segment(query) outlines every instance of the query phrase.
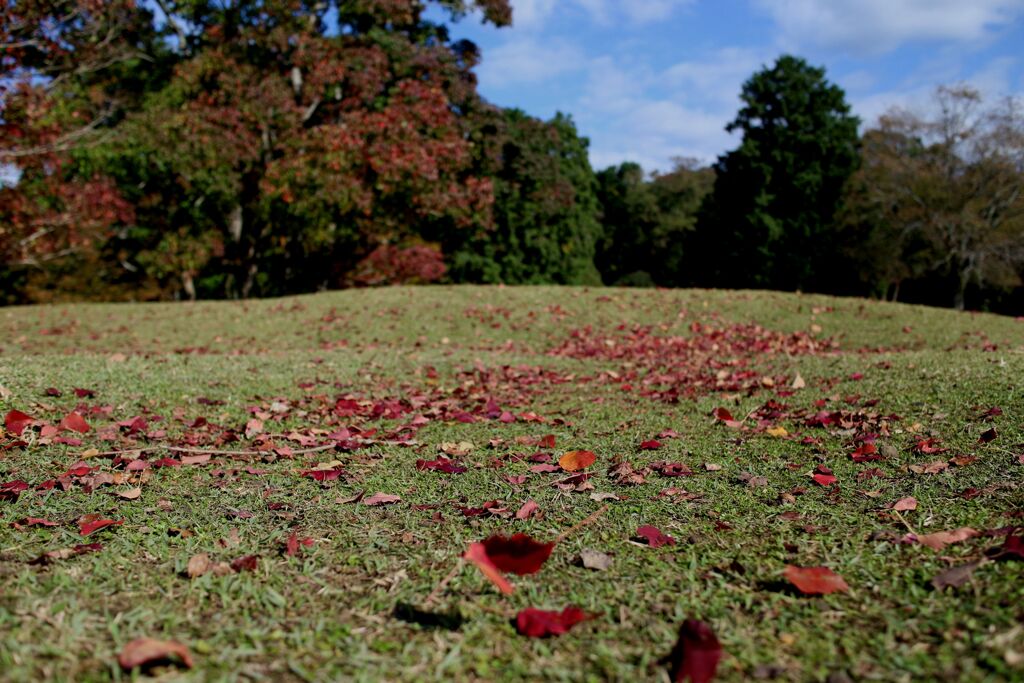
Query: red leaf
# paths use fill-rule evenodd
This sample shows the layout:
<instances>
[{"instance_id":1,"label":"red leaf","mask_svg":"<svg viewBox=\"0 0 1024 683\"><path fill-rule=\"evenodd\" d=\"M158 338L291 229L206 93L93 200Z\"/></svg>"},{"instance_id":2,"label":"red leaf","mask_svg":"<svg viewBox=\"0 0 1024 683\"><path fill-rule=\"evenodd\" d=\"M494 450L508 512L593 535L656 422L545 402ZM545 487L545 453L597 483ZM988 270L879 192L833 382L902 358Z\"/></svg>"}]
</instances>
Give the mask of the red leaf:
<instances>
[{"instance_id":1,"label":"red leaf","mask_svg":"<svg viewBox=\"0 0 1024 683\"><path fill-rule=\"evenodd\" d=\"M559 464L563 470L571 472L578 471L586 468L593 464L596 460L596 456L593 452L585 450L575 450L564 453L559 460Z\"/></svg>"},{"instance_id":2,"label":"red leaf","mask_svg":"<svg viewBox=\"0 0 1024 683\"><path fill-rule=\"evenodd\" d=\"M6 414L4 422L5 429L15 435L20 436L26 427L32 424L35 420L27 414L17 410L11 410Z\"/></svg>"},{"instance_id":3,"label":"red leaf","mask_svg":"<svg viewBox=\"0 0 1024 683\"><path fill-rule=\"evenodd\" d=\"M548 559L554 546L554 542L542 543L532 539L528 534L518 533L510 537L495 535L485 539L482 543L489 559L500 571L514 573L518 575L526 575L536 573Z\"/></svg>"},{"instance_id":4,"label":"red leaf","mask_svg":"<svg viewBox=\"0 0 1024 683\"><path fill-rule=\"evenodd\" d=\"M104 519L95 514L89 514L82 517L78 522L81 536L87 536L99 530L112 526L116 526L123 525L123 520Z\"/></svg>"},{"instance_id":5,"label":"red leaf","mask_svg":"<svg viewBox=\"0 0 1024 683\"><path fill-rule=\"evenodd\" d=\"M820 485L826 487L830 486L838 480L832 473L831 469L824 465L818 465L815 470L815 472L812 476L813 480Z\"/></svg>"},{"instance_id":6,"label":"red leaf","mask_svg":"<svg viewBox=\"0 0 1024 683\"><path fill-rule=\"evenodd\" d=\"M721 421L726 422L734 422L735 420L731 412L724 408L719 407L714 409L713 414L715 418Z\"/></svg>"},{"instance_id":7,"label":"red leaf","mask_svg":"<svg viewBox=\"0 0 1024 683\"><path fill-rule=\"evenodd\" d=\"M521 520L525 520L535 515L540 509L538 504L531 499L524 503L520 509L515 513L515 518Z\"/></svg>"},{"instance_id":8,"label":"red leaf","mask_svg":"<svg viewBox=\"0 0 1024 683\"><path fill-rule=\"evenodd\" d=\"M1000 556L1002 559L1013 558L1019 560L1024 560L1024 535L1008 535L1006 538L1002 547Z\"/></svg>"},{"instance_id":9,"label":"red leaf","mask_svg":"<svg viewBox=\"0 0 1024 683\"><path fill-rule=\"evenodd\" d=\"M311 547L314 543L313 539L309 538L298 538L297 534L293 532L289 536L286 542L285 555L289 556L293 556L297 554L303 546L307 547Z\"/></svg>"},{"instance_id":10,"label":"red leaf","mask_svg":"<svg viewBox=\"0 0 1024 683\"><path fill-rule=\"evenodd\" d=\"M21 492L29 488L29 484L22 480L13 480L0 485L0 500L4 500L12 502L17 500Z\"/></svg>"},{"instance_id":11,"label":"red leaf","mask_svg":"<svg viewBox=\"0 0 1024 683\"><path fill-rule=\"evenodd\" d=\"M58 522L51 521L44 518L27 517L17 522L12 522L11 526L18 530L32 526L42 526L49 527L58 526Z\"/></svg>"},{"instance_id":12,"label":"red leaf","mask_svg":"<svg viewBox=\"0 0 1024 683\"><path fill-rule=\"evenodd\" d=\"M649 440L641 442L640 446L640 450L656 450L662 448L662 443L656 440Z\"/></svg>"},{"instance_id":13,"label":"red leaf","mask_svg":"<svg viewBox=\"0 0 1024 683\"><path fill-rule=\"evenodd\" d=\"M61 430L71 431L84 434L90 431L91 427L79 413L73 411L65 416L61 421L58 426Z\"/></svg>"},{"instance_id":14,"label":"red leaf","mask_svg":"<svg viewBox=\"0 0 1024 683\"><path fill-rule=\"evenodd\" d=\"M867 442L860 445L851 455L852 460L857 463L876 461L881 460L882 456L877 451L875 444Z\"/></svg>"},{"instance_id":15,"label":"red leaf","mask_svg":"<svg viewBox=\"0 0 1024 683\"><path fill-rule=\"evenodd\" d=\"M502 593L511 594L514 590L512 585L505 579L503 575L490 559L483 543L471 543L463 557L477 566L487 579L489 579Z\"/></svg>"},{"instance_id":16,"label":"red leaf","mask_svg":"<svg viewBox=\"0 0 1024 683\"><path fill-rule=\"evenodd\" d=\"M257 567L259 556L255 555L248 555L234 559L230 565L233 570L237 572L248 571L255 571Z\"/></svg>"},{"instance_id":17,"label":"red leaf","mask_svg":"<svg viewBox=\"0 0 1024 683\"><path fill-rule=\"evenodd\" d=\"M988 443L996 439L997 435L996 429L994 427L987 430L980 435L979 439L979 443Z\"/></svg>"},{"instance_id":18,"label":"red leaf","mask_svg":"<svg viewBox=\"0 0 1024 683\"><path fill-rule=\"evenodd\" d=\"M308 477L321 482L335 480L344 473L344 469L340 467L328 470L306 470L301 472L303 477Z\"/></svg>"},{"instance_id":19,"label":"red leaf","mask_svg":"<svg viewBox=\"0 0 1024 683\"><path fill-rule=\"evenodd\" d=\"M465 472L467 468L447 459L427 460L417 459L416 464L417 470L432 470L452 474L459 474Z\"/></svg>"},{"instance_id":20,"label":"red leaf","mask_svg":"<svg viewBox=\"0 0 1024 683\"><path fill-rule=\"evenodd\" d=\"M537 638L564 634L575 625L592 617L578 607L570 606L559 612L527 608L520 611L516 617L516 628L521 635Z\"/></svg>"},{"instance_id":21,"label":"red leaf","mask_svg":"<svg viewBox=\"0 0 1024 683\"><path fill-rule=\"evenodd\" d=\"M804 594L817 595L829 594L835 592L845 592L849 590L849 586L842 577L834 573L831 569L822 566L816 567L802 567L787 565L784 571L785 578Z\"/></svg>"},{"instance_id":22,"label":"red leaf","mask_svg":"<svg viewBox=\"0 0 1024 683\"><path fill-rule=\"evenodd\" d=\"M649 546L653 548L658 548L665 545L675 545L675 539L669 535L665 534L655 527L650 525L642 525L636 530L636 535L647 540Z\"/></svg>"},{"instance_id":23,"label":"red leaf","mask_svg":"<svg viewBox=\"0 0 1024 683\"><path fill-rule=\"evenodd\" d=\"M184 667L193 668L193 660L188 648L181 644L173 641L163 641L150 638L138 638L126 644L118 656L118 662L124 670L129 671L137 667L142 667L171 659L177 657Z\"/></svg>"},{"instance_id":24,"label":"red leaf","mask_svg":"<svg viewBox=\"0 0 1024 683\"><path fill-rule=\"evenodd\" d=\"M709 683L715 676L719 662L722 656L722 648L710 625L698 620L688 618L681 627L678 640L668 658L670 663L670 679L675 683L682 683L686 681L693 683Z\"/></svg>"}]
</instances>

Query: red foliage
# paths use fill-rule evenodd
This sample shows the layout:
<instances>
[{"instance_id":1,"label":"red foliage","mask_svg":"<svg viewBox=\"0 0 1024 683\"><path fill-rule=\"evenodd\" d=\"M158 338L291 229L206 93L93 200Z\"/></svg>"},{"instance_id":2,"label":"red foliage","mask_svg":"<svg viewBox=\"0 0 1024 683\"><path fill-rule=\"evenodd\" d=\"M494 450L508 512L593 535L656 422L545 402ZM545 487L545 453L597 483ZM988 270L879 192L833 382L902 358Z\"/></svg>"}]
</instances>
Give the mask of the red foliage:
<instances>
[{"instance_id":1,"label":"red foliage","mask_svg":"<svg viewBox=\"0 0 1024 683\"><path fill-rule=\"evenodd\" d=\"M787 565L784 571L785 578L804 594L819 595L829 594L835 592L845 592L849 590L849 586L842 577L834 573L831 569L822 566L816 567L802 567Z\"/></svg>"},{"instance_id":2,"label":"red foliage","mask_svg":"<svg viewBox=\"0 0 1024 683\"><path fill-rule=\"evenodd\" d=\"M387 284L392 285L431 283L440 280L446 272L443 256L439 250L425 245L418 245L402 248L389 245L380 245L357 266L353 278L353 283L366 286Z\"/></svg>"},{"instance_id":3,"label":"red foliage","mask_svg":"<svg viewBox=\"0 0 1024 683\"><path fill-rule=\"evenodd\" d=\"M570 606L559 612L527 608L520 611L516 617L516 629L522 635L536 638L563 634L577 624L590 618L588 614L578 607Z\"/></svg>"},{"instance_id":4,"label":"red foliage","mask_svg":"<svg viewBox=\"0 0 1024 683\"><path fill-rule=\"evenodd\" d=\"M698 620L688 619L681 626L678 641L668 657L670 668L670 679L675 683L683 683L687 681L694 683L708 683L714 679L722 654L722 648L710 625Z\"/></svg>"}]
</instances>

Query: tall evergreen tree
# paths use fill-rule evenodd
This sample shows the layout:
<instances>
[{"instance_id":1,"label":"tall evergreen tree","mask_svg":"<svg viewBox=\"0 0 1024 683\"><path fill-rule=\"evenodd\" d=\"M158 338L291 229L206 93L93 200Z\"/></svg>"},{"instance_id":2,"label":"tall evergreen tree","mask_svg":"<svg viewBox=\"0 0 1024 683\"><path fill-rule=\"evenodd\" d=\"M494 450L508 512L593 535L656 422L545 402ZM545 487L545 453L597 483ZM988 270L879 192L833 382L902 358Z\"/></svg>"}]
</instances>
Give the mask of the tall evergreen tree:
<instances>
[{"instance_id":1,"label":"tall evergreen tree","mask_svg":"<svg viewBox=\"0 0 1024 683\"><path fill-rule=\"evenodd\" d=\"M714 193L704 207L699 242L700 258L695 261L703 269L703 278L711 284L789 289L832 289L841 251L837 248L835 219L846 181L858 166L858 118L851 114L842 89L826 81L824 68L813 67L802 59L786 55L751 77L741 91L742 108L726 130L743 134L741 146L719 158Z\"/></svg>"}]
</instances>

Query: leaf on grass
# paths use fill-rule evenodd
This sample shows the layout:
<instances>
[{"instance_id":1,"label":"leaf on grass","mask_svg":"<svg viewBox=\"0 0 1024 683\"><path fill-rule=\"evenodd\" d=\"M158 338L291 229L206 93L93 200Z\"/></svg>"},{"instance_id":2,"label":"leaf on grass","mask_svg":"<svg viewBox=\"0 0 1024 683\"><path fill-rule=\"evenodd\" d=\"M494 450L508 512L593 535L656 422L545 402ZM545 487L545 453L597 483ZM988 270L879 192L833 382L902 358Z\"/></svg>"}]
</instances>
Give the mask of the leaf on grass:
<instances>
[{"instance_id":1,"label":"leaf on grass","mask_svg":"<svg viewBox=\"0 0 1024 683\"><path fill-rule=\"evenodd\" d=\"M954 530L938 532L932 534L918 535L916 540L921 544L938 551L944 549L946 545L963 541L978 535L978 532L972 528L962 527Z\"/></svg>"},{"instance_id":2,"label":"leaf on grass","mask_svg":"<svg viewBox=\"0 0 1024 683\"><path fill-rule=\"evenodd\" d=\"M646 540L648 545L653 548L658 548L667 545L675 545L675 539L669 535L665 534L655 527L650 525L642 525L636 530L636 535Z\"/></svg>"},{"instance_id":3,"label":"leaf on grass","mask_svg":"<svg viewBox=\"0 0 1024 683\"><path fill-rule=\"evenodd\" d=\"M656 450L661 448L663 444L656 440L645 440L640 445L640 450Z\"/></svg>"},{"instance_id":4,"label":"leaf on grass","mask_svg":"<svg viewBox=\"0 0 1024 683\"><path fill-rule=\"evenodd\" d=\"M722 648L710 625L695 619L687 619L681 626L678 639L672 651L667 657L670 668L670 679L675 683L709 683L715 676L722 654Z\"/></svg>"},{"instance_id":5,"label":"leaf on grass","mask_svg":"<svg viewBox=\"0 0 1024 683\"><path fill-rule=\"evenodd\" d=\"M476 448L474 443L467 441L460 442L442 442L438 447L440 451L449 456L456 457L463 457L472 452Z\"/></svg>"},{"instance_id":6,"label":"leaf on grass","mask_svg":"<svg viewBox=\"0 0 1024 683\"><path fill-rule=\"evenodd\" d=\"M948 587L959 587L971 579L980 562L976 561L965 564L949 568L941 572L931 580L932 586L937 590L942 590Z\"/></svg>"},{"instance_id":7,"label":"leaf on grass","mask_svg":"<svg viewBox=\"0 0 1024 683\"><path fill-rule=\"evenodd\" d=\"M515 518L519 520L525 520L537 514L540 509L538 504L531 499L526 501L516 513Z\"/></svg>"},{"instance_id":8,"label":"leaf on grass","mask_svg":"<svg viewBox=\"0 0 1024 683\"><path fill-rule=\"evenodd\" d=\"M847 592L849 587L843 578L825 566L811 567L802 567L787 565L784 571L784 577L802 593L812 595L823 595L838 592Z\"/></svg>"},{"instance_id":9,"label":"leaf on grass","mask_svg":"<svg viewBox=\"0 0 1024 683\"><path fill-rule=\"evenodd\" d=\"M236 572L251 571L255 571L257 567L259 556L255 555L248 555L237 558L230 563L231 568Z\"/></svg>"},{"instance_id":10,"label":"leaf on grass","mask_svg":"<svg viewBox=\"0 0 1024 683\"><path fill-rule=\"evenodd\" d=\"M563 470L571 472L578 471L586 468L593 464L596 460L596 456L593 452L585 450L575 450L564 453L559 460L559 464Z\"/></svg>"},{"instance_id":11,"label":"leaf on grass","mask_svg":"<svg viewBox=\"0 0 1024 683\"><path fill-rule=\"evenodd\" d=\"M138 638L126 644L118 656L118 661L123 670L129 671L137 667L143 667L161 662L169 661L176 658L185 668L193 668L193 659L187 647L175 641L165 641L148 638Z\"/></svg>"},{"instance_id":12,"label":"leaf on grass","mask_svg":"<svg viewBox=\"0 0 1024 683\"><path fill-rule=\"evenodd\" d=\"M104 546L100 543L92 543L88 544L79 544L71 547L46 552L28 563L36 565L46 565L58 560L67 559L71 557L90 552L95 552L101 550Z\"/></svg>"},{"instance_id":13,"label":"leaf on grass","mask_svg":"<svg viewBox=\"0 0 1024 683\"><path fill-rule=\"evenodd\" d=\"M35 421L32 417L20 411L12 409L5 415L4 424L6 430L16 436L20 436L24 430Z\"/></svg>"},{"instance_id":14,"label":"leaf on grass","mask_svg":"<svg viewBox=\"0 0 1024 683\"><path fill-rule=\"evenodd\" d=\"M285 556L294 556L298 554L302 547L310 547L315 544L312 538L299 538L295 532L292 532L286 541L285 548Z\"/></svg>"},{"instance_id":15,"label":"leaf on grass","mask_svg":"<svg viewBox=\"0 0 1024 683\"><path fill-rule=\"evenodd\" d=\"M97 514L90 514L84 516L78 520L79 531L81 536L86 536L105 528L112 526L118 526L124 524L123 520L106 519Z\"/></svg>"},{"instance_id":16,"label":"leaf on grass","mask_svg":"<svg viewBox=\"0 0 1024 683\"><path fill-rule=\"evenodd\" d=\"M379 492L363 499L362 504L369 506L377 506L396 503L401 501L401 496Z\"/></svg>"},{"instance_id":17,"label":"leaf on grass","mask_svg":"<svg viewBox=\"0 0 1024 683\"><path fill-rule=\"evenodd\" d=\"M21 492L29 489L29 484L23 480L13 480L0 485L0 500L4 500L12 502L17 500Z\"/></svg>"},{"instance_id":18,"label":"leaf on grass","mask_svg":"<svg viewBox=\"0 0 1024 683\"><path fill-rule=\"evenodd\" d=\"M554 542L543 543L535 540L525 533L517 533L512 536L494 535L486 539L482 543L487 554L493 564L501 571L514 573L518 575L526 575L536 573L548 559L554 547Z\"/></svg>"},{"instance_id":19,"label":"leaf on grass","mask_svg":"<svg viewBox=\"0 0 1024 683\"><path fill-rule=\"evenodd\" d=\"M129 500L133 500L138 499L141 495L142 491L140 487L135 487L127 490L114 492L116 493L114 494L123 499Z\"/></svg>"},{"instance_id":20,"label":"leaf on grass","mask_svg":"<svg viewBox=\"0 0 1024 683\"><path fill-rule=\"evenodd\" d=\"M612 558L606 554L598 551L587 549L580 551L579 561L580 565L588 569L599 571L603 571L609 569L612 563Z\"/></svg>"},{"instance_id":21,"label":"leaf on grass","mask_svg":"<svg viewBox=\"0 0 1024 683\"><path fill-rule=\"evenodd\" d=\"M89 432L91 428L84 418L78 413L74 411L65 416L61 421L58 426L61 430L70 431L83 434Z\"/></svg>"},{"instance_id":22,"label":"leaf on grass","mask_svg":"<svg viewBox=\"0 0 1024 683\"><path fill-rule=\"evenodd\" d=\"M854 462L859 463L878 461L882 459L882 457L874 443L864 442L858 446L858 448L851 453L851 458Z\"/></svg>"},{"instance_id":23,"label":"leaf on grass","mask_svg":"<svg viewBox=\"0 0 1024 683\"><path fill-rule=\"evenodd\" d=\"M592 617L578 607L570 606L559 612L527 608L520 611L516 618L516 629L522 635L537 638L564 634L575 625Z\"/></svg>"},{"instance_id":24,"label":"leaf on grass","mask_svg":"<svg viewBox=\"0 0 1024 683\"><path fill-rule=\"evenodd\" d=\"M1024 535L1011 535L1007 536L1000 551L999 559L1009 559L1024 560Z\"/></svg>"},{"instance_id":25,"label":"leaf on grass","mask_svg":"<svg viewBox=\"0 0 1024 683\"><path fill-rule=\"evenodd\" d=\"M897 501L892 505L892 509L899 512L906 511L914 511L917 507L917 500L913 497L906 497Z\"/></svg>"},{"instance_id":26,"label":"leaf on grass","mask_svg":"<svg viewBox=\"0 0 1024 683\"><path fill-rule=\"evenodd\" d=\"M828 487L836 483L837 479L829 468L824 465L818 465L812 478L816 483L824 487Z\"/></svg>"},{"instance_id":27,"label":"leaf on grass","mask_svg":"<svg viewBox=\"0 0 1024 683\"><path fill-rule=\"evenodd\" d=\"M211 561L207 553L198 553L189 559L185 572L189 578L196 578L201 576L208 572L212 565Z\"/></svg>"},{"instance_id":28,"label":"leaf on grass","mask_svg":"<svg viewBox=\"0 0 1024 683\"><path fill-rule=\"evenodd\" d=\"M938 460L921 465L910 465L909 469L918 474L938 474L949 468L949 462Z\"/></svg>"},{"instance_id":29,"label":"leaf on grass","mask_svg":"<svg viewBox=\"0 0 1024 683\"><path fill-rule=\"evenodd\" d=\"M421 471L426 470L432 470L452 474L460 474L466 471L467 468L453 461L445 459L429 460L418 459L416 462L416 469Z\"/></svg>"},{"instance_id":30,"label":"leaf on grass","mask_svg":"<svg viewBox=\"0 0 1024 683\"><path fill-rule=\"evenodd\" d=\"M766 433L770 436L778 438L782 438L788 436L788 430L780 426L775 427L767 428Z\"/></svg>"},{"instance_id":31,"label":"leaf on grass","mask_svg":"<svg viewBox=\"0 0 1024 683\"><path fill-rule=\"evenodd\" d=\"M59 523L44 518L26 517L19 521L13 522L10 525L17 530L33 526L38 526L51 527L58 526Z\"/></svg>"},{"instance_id":32,"label":"leaf on grass","mask_svg":"<svg viewBox=\"0 0 1024 683\"><path fill-rule=\"evenodd\" d=\"M981 434L978 441L980 443L989 443L997 438L997 432L994 426Z\"/></svg>"},{"instance_id":33,"label":"leaf on grass","mask_svg":"<svg viewBox=\"0 0 1024 683\"><path fill-rule=\"evenodd\" d=\"M301 474L304 477L308 477L320 482L337 480L345 472L343 468L338 467L333 469L326 470L316 469L302 471Z\"/></svg>"}]
</instances>

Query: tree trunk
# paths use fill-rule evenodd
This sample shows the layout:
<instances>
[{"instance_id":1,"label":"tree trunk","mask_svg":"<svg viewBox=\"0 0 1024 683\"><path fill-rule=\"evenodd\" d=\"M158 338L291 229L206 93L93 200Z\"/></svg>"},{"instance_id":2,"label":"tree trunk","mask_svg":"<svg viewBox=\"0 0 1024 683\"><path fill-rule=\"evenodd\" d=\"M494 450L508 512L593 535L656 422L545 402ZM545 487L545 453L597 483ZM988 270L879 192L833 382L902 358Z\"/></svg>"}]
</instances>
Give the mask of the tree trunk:
<instances>
[{"instance_id":1,"label":"tree trunk","mask_svg":"<svg viewBox=\"0 0 1024 683\"><path fill-rule=\"evenodd\" d=\"M958 287L954 297L954 308L959 311L963 311L965 307L965 294L969 279L967 273L961 270L958 274Z\"/></svg>"},{"instance_id":2,"label":"tree trunk","mask_svg":"<svg viewBox=\"0 0 1024 683\"><path fill-rule=\"evenodd\" d=\"M196 299L196 292L194 284L193 274L188 271L184 271L181 275L182 283L182 287L189 301L194 302Z\"/></svg>"}]
</instances>

